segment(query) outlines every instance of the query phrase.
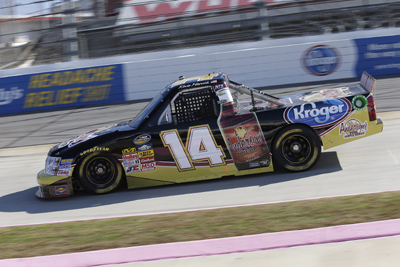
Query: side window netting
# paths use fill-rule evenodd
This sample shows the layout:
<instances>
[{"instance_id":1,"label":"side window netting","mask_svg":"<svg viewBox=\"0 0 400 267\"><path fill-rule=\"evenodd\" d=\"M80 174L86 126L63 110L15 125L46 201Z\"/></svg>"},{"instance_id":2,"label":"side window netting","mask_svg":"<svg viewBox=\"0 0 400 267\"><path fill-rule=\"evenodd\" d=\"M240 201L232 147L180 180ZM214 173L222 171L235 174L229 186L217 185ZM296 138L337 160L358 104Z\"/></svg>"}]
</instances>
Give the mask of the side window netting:
<instances>
[{"instance_id":1,"label":"side window netting","mask_svg":"<svg viewBox=\"0 0 400 267\"><path fill-rule=\"evenodd\" d=\"M207 89L191 92L183 93L176 98L173 105L174 109L174 117L177 124L202 120L217 118L214 98L211 89Z\"/></svg>"}]
</instances>

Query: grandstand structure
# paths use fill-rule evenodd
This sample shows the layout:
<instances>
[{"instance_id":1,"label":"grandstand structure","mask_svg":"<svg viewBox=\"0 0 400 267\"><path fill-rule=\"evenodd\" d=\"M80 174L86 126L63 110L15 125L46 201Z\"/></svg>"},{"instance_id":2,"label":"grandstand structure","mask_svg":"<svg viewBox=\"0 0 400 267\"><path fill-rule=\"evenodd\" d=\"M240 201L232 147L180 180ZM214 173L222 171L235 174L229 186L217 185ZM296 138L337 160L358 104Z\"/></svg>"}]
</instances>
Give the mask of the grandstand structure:
<instances>
[{"instance_id":1,"label":"grandstand structure","mask_svg":"<svg viewBox=\"0 0 400 267\"><path fill-rule=\"evenodd\" d=\"M400 27L400 2L396 0L218 0L132 0L128 1L116 0L98 0L93 2L66 0L57 0L25 1L25 5L41 4L40 12L28 14L14 14L18 6L11 0L5 0L0 6L0 68L14 68L29 61L33 65L73 60L186 48L230 43L315 35L330 34L379 28Z\"/></svg>"}]
</instances>

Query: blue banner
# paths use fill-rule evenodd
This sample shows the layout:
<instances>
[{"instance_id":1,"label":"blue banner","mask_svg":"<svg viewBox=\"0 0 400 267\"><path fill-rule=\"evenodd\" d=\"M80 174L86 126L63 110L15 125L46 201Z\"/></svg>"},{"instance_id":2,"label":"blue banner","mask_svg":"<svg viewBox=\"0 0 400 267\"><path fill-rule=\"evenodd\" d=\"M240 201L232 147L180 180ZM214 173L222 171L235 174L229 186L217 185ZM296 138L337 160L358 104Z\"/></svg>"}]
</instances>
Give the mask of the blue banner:
<instances>
[{"instance_id":1,"label":"blue banner","mask_svg":"<svg viewBox=\"0 0 400 267\"><path fill-rule=\"evenodd\" d=\"M121 63L113 65L92 67L34 74L0 78L0 114L16 113L58 108L108 103L125 100L124 93L124 86Z\"/></svg>"},{"instance_id":2,"label":"blue banner","mask_svg":"<svg viewBox=\"0 0 400 267\"><path fill-rule=\"evenodd\" d=\"M394 36L375 37L369 38L355 39L354 41L358 49L358 58L355 71L357 77L361 76L363 71L366 71L373 76L400 73L400 35L396 35Z\"/></svg>"}]
</instances>

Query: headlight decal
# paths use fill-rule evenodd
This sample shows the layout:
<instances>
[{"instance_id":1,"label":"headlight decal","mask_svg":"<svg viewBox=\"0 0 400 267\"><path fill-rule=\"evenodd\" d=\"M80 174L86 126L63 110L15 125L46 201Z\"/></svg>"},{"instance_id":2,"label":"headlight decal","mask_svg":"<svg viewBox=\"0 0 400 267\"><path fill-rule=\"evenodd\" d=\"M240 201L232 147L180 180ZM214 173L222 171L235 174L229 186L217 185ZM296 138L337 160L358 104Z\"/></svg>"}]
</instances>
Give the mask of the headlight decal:
<instances>
[{"instance_id":1,"label":"headlight decal","mask_svg":"<svg viewBox=\"0 0 400 267\"><path fill-rule=\"evenodd\" d=\"M48 156L46 160L45 169L45 173L49 175L57 175L58 168L60 164L61 160L61 157L54 157Z\"/></svg>"}]
</instances>

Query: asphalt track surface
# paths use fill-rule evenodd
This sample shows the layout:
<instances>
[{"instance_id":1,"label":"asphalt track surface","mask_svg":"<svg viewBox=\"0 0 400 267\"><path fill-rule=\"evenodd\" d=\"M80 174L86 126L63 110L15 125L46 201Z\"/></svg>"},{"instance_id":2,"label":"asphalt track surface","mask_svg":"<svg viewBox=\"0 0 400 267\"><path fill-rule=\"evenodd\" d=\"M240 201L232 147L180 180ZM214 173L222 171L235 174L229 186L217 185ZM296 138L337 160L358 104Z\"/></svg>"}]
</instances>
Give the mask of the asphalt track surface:
<instances>
[{"instance_id":1,"label":"asphalt track surface","mask_svg":"<svg viewBox=\"0 0 400 267\"><path fill-rule=\"evenodd\" d=\"M36 173L43 168L47 152L52 145L89 130L132 118L147 103L136 103L55 111L21 115L0 117L0 199L0 226L40 223L115 216L164 212L284 201L394 190L400 190L400 145L398 138L400 123L400 112L387 112L399 110L400 91L398 87L400 79L396 77L378 77L375 95L379 117L384 121L383 133L325 151L324 151L318 164L310 171L299 173L290 173L278 172L248 176L136 190L122 189L112 194L95 196L80 192L70 198L47 200L37 199L34 194L37 189ZM325 88L339 87L350 82L348 80L335 83L302 85L288 88L268 88L269 93L279 95Z\"/></svg>"}]
</instances>

